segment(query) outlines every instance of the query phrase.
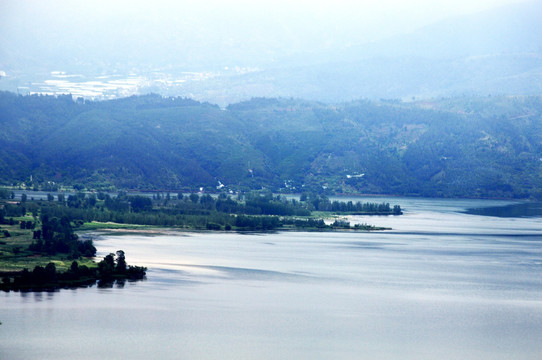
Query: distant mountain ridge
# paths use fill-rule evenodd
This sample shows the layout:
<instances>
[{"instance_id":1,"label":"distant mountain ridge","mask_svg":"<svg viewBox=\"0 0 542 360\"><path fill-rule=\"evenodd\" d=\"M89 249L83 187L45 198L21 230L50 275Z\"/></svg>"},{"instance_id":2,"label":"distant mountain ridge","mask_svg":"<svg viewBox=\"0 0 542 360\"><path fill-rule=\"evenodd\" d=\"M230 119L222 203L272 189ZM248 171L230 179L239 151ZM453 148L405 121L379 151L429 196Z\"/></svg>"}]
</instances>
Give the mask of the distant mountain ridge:
<instances>
[{"instance_id":1,"label":"distant mountain ridge","mask_svg":"<svg viewBox=\"0 0 542 360\"><path fill-rule=\"evenodd\" d=\"M361 46L352 52L358 51L366 56L414 56L428 58L452 58L525 53L542 53L542 29L539 25L542 12L542 3L538 1L529 1L523 3L508 5L474 14L454 17L421 28L409 34L397 36L368 46Z\"/></svg>"},{"instance_id":2,"label":"distant mountain ridge","mask_svg":"<svg viewBox=\"0 0 542 360\"><path fill-rule=\"evenodd\" d=\"M154 92L162 95L188 97L225 106L255 97L292 97L332 103L365 98L373 100L449 97L453 96L542 95L542 1L530 1L509 5L475 14L454 17L405 34L368 44L354 44L349 47L335 46L330 50L320 47L314 50L285 28L269 38L270 44L267 50L263 33L249 34L245 42L237 39L231 43L203 37L193 28L180 38L160 36L161 32L145 33L134 23L119 34L137 36L126 43L111 39L100 46L85 29L87 39L68 34L63 34L61 43L56 41L58 34L40 41L32 26L3 28L6 43L0 48L0 70L7 74L0 78L0 90L53 93L67 90L61 86L67 81L95 83L111 80L102 87L93 88L88 97L99 96L104 89L119 86L117 81L133 75L137 83L116 95ZM197 41L206 41L213 46L210 54L201 53ZM228 65L239 64L239 71L225 70ZM67 73L54 77L51 72L60 70ZM153 45L156 51L144 51L145 47ZM281 48L281 40L287 39L285 49ZM193 71L195 76L186 76Z\"/></svg>"},{"instance_id":3,"label":"distant mountain ridge","mask_svg":"<svg viewBox=\"0 0 542 360\"><path fill-rule=\"evenodd\" d=\"M271 69L235 80L233 86L241 88L243 83L259 84L262 89L260 96L293 96L322 101L335 102L361 98L380 99L396 99L427 98L469 95L483 96L492 95L542 95L542 27L539 22L542 15L542 1L532 1L510 5L476 14L452 18L420 29L408 35L402 35L370 44L359 45L334 54L328 54L308 60L307 65L297 64L275 69ZM327 59L318 63L319 58Z\"/></svg>"},{"instance_id":4,"label":"distant mountain ridge","mask_svg":"<svg viewBox=\"0 0 542 360\"><path fill-rule=\"evenodd\" d=\"M148 95L101 102L75 101L69 96L23 96L0 92L0 183L9 184L33 181L30 186L42 187L49 183L81 184L100 189L116 188L150 190L198 190L215 191L219 186L234 191L267 188L273 191L300 192L396 194L401 195L455 197L542 198L542 97L467 97L406 103L392 100L379 102L359 101L329 105L305 100L257 98L232 105L225 109L187 99Z\"/></svg>"}]
</instances>

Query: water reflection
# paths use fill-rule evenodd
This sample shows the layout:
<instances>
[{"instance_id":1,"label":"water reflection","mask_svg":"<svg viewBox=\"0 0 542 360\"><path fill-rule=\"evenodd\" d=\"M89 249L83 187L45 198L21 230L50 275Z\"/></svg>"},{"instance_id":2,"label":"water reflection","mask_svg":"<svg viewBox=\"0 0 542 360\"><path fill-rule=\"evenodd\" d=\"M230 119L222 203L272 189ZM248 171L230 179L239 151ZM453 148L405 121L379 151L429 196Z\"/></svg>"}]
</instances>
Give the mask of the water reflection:
<instances>
[{"instance_id":1,"label":"water reflection","mask_svg":"<svg viewBox=\"0 0 542 360\"><path fill-rule=\"evenodd\" d=\"M99 280L97 283L98 288L111 288L116 287L114 288L120 289L124 288L126 281L123 279L119 279L117 280Z\"/></svg>"},{"instance_id":2,"label":"water reflection","mask_svg":"<svg viewBox=\"0 0 542 360\"><path fill-rule=\"evenodd\" d=\"M41 292L33 292L34 296L34 300L37 302L45 301L49 301L53 300L54 295L56 291L45 291Z\"/></svg>"},{"instance_id":3,"label":"water reflection","mask_svg":"<svg viewBox=\"0 0 542 360\"><path fill-rule=\"evenodd\" d=\"M508 218L538 217L542 217L542 203L538 202L525 202L527 203L512 204L501 206L497 206L478 208L473 208L466 211L467 214L490 216Z\"/></svg>"}]
</instances>

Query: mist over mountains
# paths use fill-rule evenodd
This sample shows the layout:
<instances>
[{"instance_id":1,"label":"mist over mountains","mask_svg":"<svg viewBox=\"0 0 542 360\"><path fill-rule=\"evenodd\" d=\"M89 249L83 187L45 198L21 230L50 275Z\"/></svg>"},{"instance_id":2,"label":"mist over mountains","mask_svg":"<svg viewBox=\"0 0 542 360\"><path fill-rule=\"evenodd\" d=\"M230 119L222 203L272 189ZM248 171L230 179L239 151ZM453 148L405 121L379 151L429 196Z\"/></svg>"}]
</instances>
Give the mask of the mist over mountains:
<instances>
[{"instance_id":1,"label":"mist over mountains","mask_svg":"<svg viewBox=\"0 0 542 360\"><path fill-rule=\"evenodd\" d=\"M58 22L52 22L35 10L21 23L6 21L0 28L5 36L0 51L0 68L5 74L0 81L0 89L23 93L69 93L89 99L111 98L152 92L168 96L181 96L218 104L222 106L254 97L293 97L332 103L362 98L375 99L405 99L469 95L540 94L542 90L542 28L539 20L542 14L542 5L538 0L499 7L474 14L452 17L410 32L370 42L361 34L356 34L355 18L337 34L329 23L329 31L313 32L308 19L289 18L284 14L271 12L268 17L250 17L250 7L240 12L240 27L222 28L219 18L233 15L208 11L204 20L196 14L179 12L164 20L149 16L141 19L131 8L123 9L130 21L118 24L110 13L94 18L81 16L83 23L77 26L64 16L62 7L52 9L58 13ZM184 30L175 32L174 25Z\"/></svg>"},{"instance_id":2,"label":"mist over mountains","mask_svg":"<svg viewBox=\"0 0 542 360\"><path fill-rule=\"evenodd\" d=\"M293 59L287 66L271 69L237 78L237 86L242 89L242 83L257 84L263 89L259 95L297 96L303 98L332 102L365 98L377 99L381 98L392 99L429 98L445 96L522 94L529 95L540 94L542 90L542 28L539 23L542 12L542 2L530 2L521 4L511 5L472 15L457 17L428 26L409 34L397 36L373 43L350 47L344 50L312 57L309 61L296 63Z\"/></svg>"}]
</instances>

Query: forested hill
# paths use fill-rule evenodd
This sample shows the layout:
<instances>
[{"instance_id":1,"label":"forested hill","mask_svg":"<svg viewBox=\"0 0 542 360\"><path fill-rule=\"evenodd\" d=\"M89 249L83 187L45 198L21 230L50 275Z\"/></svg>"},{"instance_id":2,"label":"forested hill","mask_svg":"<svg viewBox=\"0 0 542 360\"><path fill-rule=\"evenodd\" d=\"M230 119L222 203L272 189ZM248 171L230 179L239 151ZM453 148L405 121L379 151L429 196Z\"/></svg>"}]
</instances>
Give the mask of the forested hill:
<instances>
[{"instance_id":1,"label":"forested hill","mask_svg":"<svg viewBox=\"0 0 542 360\"><path fill-rule=\"evenodd\" d=\"M231 105L226 109L192 100L151 95L99 102L72 101L71 96L23 96L2 92L0 96L0 183L9 184L32 181L32 186L44 188L52 183L81 184L91 188L108 188L177 190L214 189L221 184L227 189L242 190L266 188L276 191L300 192L306 190L333 193L377 193L424 196L471 197L542 198L542 97L509 97L463 98L407 103L396 101L367 102L363 101L332 105L289 99L258 99Z\"/></svg>"}]
</instances>

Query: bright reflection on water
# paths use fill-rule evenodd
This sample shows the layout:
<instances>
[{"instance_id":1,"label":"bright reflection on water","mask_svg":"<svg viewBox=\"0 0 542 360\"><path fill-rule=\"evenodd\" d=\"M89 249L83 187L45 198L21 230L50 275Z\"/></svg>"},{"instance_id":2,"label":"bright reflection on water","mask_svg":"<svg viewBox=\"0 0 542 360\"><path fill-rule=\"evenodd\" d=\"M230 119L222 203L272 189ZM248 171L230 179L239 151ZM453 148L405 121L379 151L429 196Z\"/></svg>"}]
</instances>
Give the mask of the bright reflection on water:
<instances>
[{"instance_id":1,"label":"bright reflection on water","mask_svg":"<svg viewBox=\"0 0 542 360\"><path fill-rule=\"evenodd\" d=\"M408 210L403 217L355 217L351 221L393 227L392 231L373 233L302 233L252 234L220 233L102 234L95 239L101 256L119 249L126 250L128 263L149 266L147 281L127 284L122 288L64 290L54 293L0 293L0 359L112 359L116 358L159 359L542 359L542 234L540 218L494 218L460 213L467 208L501 204L496 202L408 199L390 199Z\"/></svg>"}]
</instances>

